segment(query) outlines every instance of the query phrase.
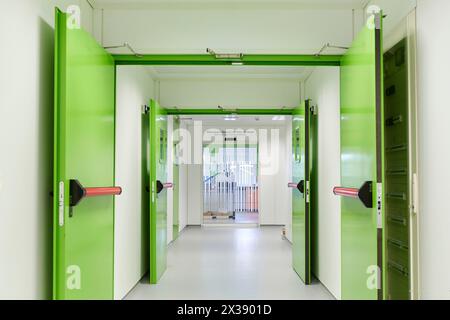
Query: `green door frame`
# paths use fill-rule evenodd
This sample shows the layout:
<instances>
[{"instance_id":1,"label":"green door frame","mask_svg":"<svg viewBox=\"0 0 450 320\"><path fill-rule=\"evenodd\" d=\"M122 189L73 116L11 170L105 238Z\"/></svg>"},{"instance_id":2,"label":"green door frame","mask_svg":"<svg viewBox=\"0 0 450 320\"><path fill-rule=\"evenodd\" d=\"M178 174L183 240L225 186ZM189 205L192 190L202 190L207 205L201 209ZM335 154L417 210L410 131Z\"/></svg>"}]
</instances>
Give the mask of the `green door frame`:
<instances>
[{"instance_id":1,"label":"green door frame","mask_svg":"<svg viewBox=\"0 0 450 320\"><path fill-rule=\"evenodd\" d=\"M225 115L223 116L230 115L247 115L251 116L264 115L292 115L294 110L294 109L242 109L231 110L221 109L185 109L165 108L168 115Z\"/></svg>"},{"instance_id":2,"label":"green door frame","mask_svg":"<svg viewBox=\"0 0 450 320\"><path fill-rule=\"evenodd\" d=\"M290 55L258 54L245 54L239 59L219 59L209 54L157 54L135 55L129 55L115 54L113 57L117 65L161 65L184 66L188 65L201 66L240 66L244 65L249 66L340 66L342 55Z\"/></svg>"}]
</instances>

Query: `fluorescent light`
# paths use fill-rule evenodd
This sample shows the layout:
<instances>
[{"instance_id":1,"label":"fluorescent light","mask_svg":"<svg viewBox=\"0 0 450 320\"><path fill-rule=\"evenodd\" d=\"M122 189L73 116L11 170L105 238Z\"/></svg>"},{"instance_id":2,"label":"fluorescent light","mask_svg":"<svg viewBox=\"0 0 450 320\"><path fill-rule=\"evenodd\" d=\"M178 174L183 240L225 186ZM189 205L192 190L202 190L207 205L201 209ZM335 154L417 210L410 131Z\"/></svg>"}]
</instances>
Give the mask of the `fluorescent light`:
<instances>
[{"instance_id":1,"label":"fluorescent light","mask_svg":"<svg viewBox=\"0 0 450 320\"><path fill-rule=\"evenodd\" d=\"M275 116L271 119L274 121L284 121L286 120L285 116Z\"/></svg>"},{"instance_id":2,"label":"fluorescent light","mask_svg":"<svg viewBox=\"0 0 450 320\"><path fill-rule=\"evenodd\" d=\"M238 118L237 114L232 113L234 114L229 114L225 116L224 120L227 121L236 121Z\"/></svg>"},{"instance_id":3,"label":"fluorescent light","mask_svg":"<svg viewBox=\"0 0 450 320\"><path fill-rule=\"evenodd\" d=\"M235 66L242 66L245 64L242 62L232 62L232 65Z\"/></svg>"}]
</instances>

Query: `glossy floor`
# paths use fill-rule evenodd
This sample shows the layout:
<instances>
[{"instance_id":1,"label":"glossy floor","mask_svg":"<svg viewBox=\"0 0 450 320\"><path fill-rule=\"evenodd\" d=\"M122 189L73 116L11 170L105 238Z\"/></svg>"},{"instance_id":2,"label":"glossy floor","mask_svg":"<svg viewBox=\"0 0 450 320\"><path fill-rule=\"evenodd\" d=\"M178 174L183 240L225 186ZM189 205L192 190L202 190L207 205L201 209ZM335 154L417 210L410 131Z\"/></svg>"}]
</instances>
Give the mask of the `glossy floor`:
<instances>
[{"instance_id":1,"label":"glossy floor","mask_svg":"<svg viewBox=\"0 0 450 320\"><path fill-rule=\"evenodd\" d=\"M148 285L148 279L143 279L128 295L125 299L218 299L231 300L264 299L272 300L283 299L334 299L322 284L316 281L313 285L305 286L291 267L291 247L290 243L282 239L280 227L263 227L259 228L231 227L204 228L198 227L188 227L181 234L179 239L170 245L168 256L168 268L158 285Z\"/></svg>"}]
</instances>

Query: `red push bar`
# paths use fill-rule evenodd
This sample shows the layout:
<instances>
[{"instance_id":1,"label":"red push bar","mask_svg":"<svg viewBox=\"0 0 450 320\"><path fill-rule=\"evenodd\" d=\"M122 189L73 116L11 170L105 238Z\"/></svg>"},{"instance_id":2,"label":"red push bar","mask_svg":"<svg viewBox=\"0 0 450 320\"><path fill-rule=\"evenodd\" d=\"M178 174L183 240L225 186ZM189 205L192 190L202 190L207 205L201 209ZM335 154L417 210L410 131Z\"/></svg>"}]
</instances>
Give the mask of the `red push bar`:
<instances>
[{"instance_id":1,"label":"red push bar","mask_svg":"<svg viewBox=\"0 0 450 320\"><path fill-rule=\"evenodd\" d=\"M96 188L95 187L91 188L85 188L85 197L89 197L106 196L114 196L121 195L122 193L122 188L120 187L100 187Z\"/></svg>"},{"instance_id":2,"label":"red push bar","mask_svg":"<svg viewBox=\"0 0 450 320\"><path fill-rule=\"evenodd\" d=\"M297 189L298 187L298 183L296 183L290 182L292 183L288 183L288 187L290 188Z\"/></svg>"},{"instance_id":3,"label":"red push bar","mask_svg":"<svg viewBox=\"0 0 450 320\"><path fill-rule=\"evenodd\" d=\"M78 180L70 180L70 206L72 207L76 206L85 198L89 198L103 196L116 196L122 194L122 187L98 187L84 188Z\"/></svg>"},{"instance_id":4,"label":"red push bar","mask_svg":"<svg viewBox=\"0 0 450 320\"><path fill-rule=\"evenodd\" d=\"M355 188L337 187L333 188L333 193L338 196L340 196L358 199L361 201L366 208L373 208L372 182L370 181L366 181L362 186L360 189Z\"/></svg>"},{"instance_id":5,"label":"red push bar","mask_svg":"<svg viewBox=\"0 0 450 320\"><path fill-rule=\"evenodd\" d=\"M174 186L174 184L172 183L164 183L163 185L165 189L172 189Z\"/></svg>"},{"instance_id":6,"label":"red push bar","mask_svg":"<svg viewBox=\"0 0 450 320\"><path fill-rule=\"evenodd\" d=\"M338 196L342 196L355 198L359 198L359 189L353 188L336 187L333 189L333 193Z\"/></svg>"}]
</instances>

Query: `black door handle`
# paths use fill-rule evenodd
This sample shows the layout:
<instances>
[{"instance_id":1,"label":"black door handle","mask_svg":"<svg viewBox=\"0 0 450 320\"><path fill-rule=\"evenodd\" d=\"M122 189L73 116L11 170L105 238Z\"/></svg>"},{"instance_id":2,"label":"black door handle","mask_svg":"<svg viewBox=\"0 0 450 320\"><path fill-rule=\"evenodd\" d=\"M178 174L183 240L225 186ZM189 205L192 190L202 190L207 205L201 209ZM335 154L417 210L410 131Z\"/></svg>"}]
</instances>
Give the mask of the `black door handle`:
<instances>
[{"instance_id":1,"label":"black door handle","mask_svg":"<svg viewBox=\"0 0 450 320\"><path fill-rule=\"evenodd\" d=\"M173 183L163 183L159 180L158 179L156 183L157 187L157 194L161 193L164 189L170 189L174 187Z\"/></svg>"},{"instance_id":2,"label":"black door handle","mask_svg":"<svg viewBox=\"0 0 450 320\"><path fill-rule=\"evenodd\" d=\"M157 180L156 184L157 190L157 194L161 193L163 191L164 187L164 186L160 180Z\"/></svg>"},{"instance_id":3,"label":"black door handle","mask_svg":"<svg viewBox=\"0 0 450 320\"><path fill-rule=\"evenodd\" d=\"M298 185L298 189L300 192L300 193L304 194L305 192L305 181L303 180L302 179Z\"/></svg>"}]
</instances>

